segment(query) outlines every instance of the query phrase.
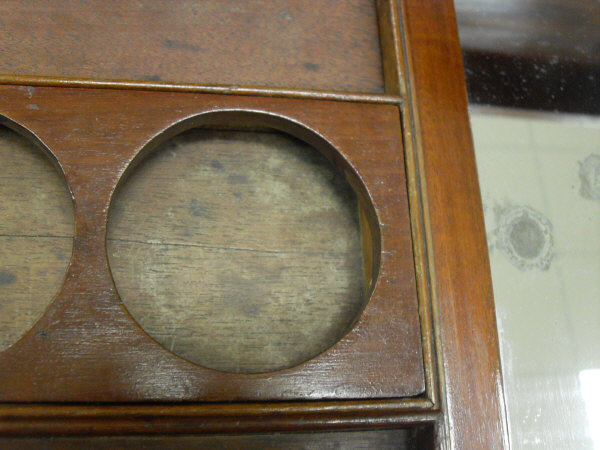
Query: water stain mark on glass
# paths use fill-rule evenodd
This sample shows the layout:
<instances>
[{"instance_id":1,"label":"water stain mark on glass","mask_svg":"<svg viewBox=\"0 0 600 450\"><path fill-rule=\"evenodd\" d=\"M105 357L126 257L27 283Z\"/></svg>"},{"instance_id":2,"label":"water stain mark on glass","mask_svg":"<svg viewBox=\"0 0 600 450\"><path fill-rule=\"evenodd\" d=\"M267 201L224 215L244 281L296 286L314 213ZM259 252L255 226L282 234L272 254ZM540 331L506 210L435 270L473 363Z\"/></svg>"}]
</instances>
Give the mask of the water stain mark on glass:
<instances>
[{"instance_id":1,"label":"water stain mark on glass","mask_svg":"<svg viewBox=\"0 0 600 450\"><path fill-rule=\"evenodd\" d=\"M496 206L494 210L496 218L496 228L492 233L491 242L520 270L538 269L547 270L550 266L553 256L553 245L552 224L543 214L528 206Z\"/></svg>"},{"instance_id":2,"label":"water stain mark on glass","mask_svg":"<svg viewBox=\"0 0 600 450\"><path fill-rule=\"evenodd\" d=\"M595 154L591 154L581 162L580 161L579 175L581 185L580 190L580 194L583 198L600 202L600 155Z\"/></svg>"}]
</instances>

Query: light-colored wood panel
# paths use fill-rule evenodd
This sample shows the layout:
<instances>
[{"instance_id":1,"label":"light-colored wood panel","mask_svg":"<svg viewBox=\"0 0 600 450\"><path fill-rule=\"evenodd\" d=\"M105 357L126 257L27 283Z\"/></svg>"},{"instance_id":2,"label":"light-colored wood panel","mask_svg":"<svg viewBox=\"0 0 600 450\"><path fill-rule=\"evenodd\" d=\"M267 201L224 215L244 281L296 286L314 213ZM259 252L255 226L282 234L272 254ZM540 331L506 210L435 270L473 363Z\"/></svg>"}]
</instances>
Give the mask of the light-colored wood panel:
<instances>
[{"instance_id":1,"label":"light-colored wood panel","mask_svg":"<svg viewBox=\"0 0 600 450\"><path fill-rule=\"evenodd\" d=\"M74 222L72 202L63 179L46 156L29 141L4 127L0 128L0 351L15 343L40 317L61 286L71 254Z\"/></svg>"},{"instance_id":2,"label":"light-colored wood panel","mask_svg":"<svg viewBox=\"0 0 600 450\"><path fill-rule=\"evenodd\" d=\"M284 134L222 131L191 130L165 143L135 170L117 193L111 206L108 233L108 254L117 288L127 308L146 331L169 350L207 367L238 372L252 372L279 369L297 364L321 352L338 340L360 314L365 300L357 201L348 183L318 151Z\"/></svg>"}]
</instances>

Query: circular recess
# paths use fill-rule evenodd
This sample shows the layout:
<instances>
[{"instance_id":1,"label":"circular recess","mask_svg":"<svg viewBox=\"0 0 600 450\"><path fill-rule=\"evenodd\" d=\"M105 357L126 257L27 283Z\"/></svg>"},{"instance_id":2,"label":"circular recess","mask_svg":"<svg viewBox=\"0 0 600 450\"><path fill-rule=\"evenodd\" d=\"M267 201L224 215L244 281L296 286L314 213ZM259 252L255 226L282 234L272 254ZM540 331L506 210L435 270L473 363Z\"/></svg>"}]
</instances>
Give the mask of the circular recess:
<instances>
[{"instance_id":1,"label":"circular recess","mask_svg":"<svg viewBox=\"0 0 600 450\"><path fill-rule=\"evenodd\" d=\"M7 128L0 126L0 166L2 170L0 177L0 351L5 349L16 342L41 316L60 289L72 254L74 223L72 201L64 180L50 160L44 153L27 139Z\"/></svg>"},{"instance_id":2,"label":"circular recess","mask_svg":"<svg viewBox=\"0 0 600 450\"><path fill-rule=\"evenodd\" d=\"M125 306L143 329L168 350L201 366L228 372L247 373L267 372L295 366L319 354L339 340L359 317L367 300L363 262L357 197L345 178L316 150L304 142L280 132L191 129L171 138L146 157L119 187L112 201L108 225L107 248L113 278Z\"/></svg>"}]
</instances>

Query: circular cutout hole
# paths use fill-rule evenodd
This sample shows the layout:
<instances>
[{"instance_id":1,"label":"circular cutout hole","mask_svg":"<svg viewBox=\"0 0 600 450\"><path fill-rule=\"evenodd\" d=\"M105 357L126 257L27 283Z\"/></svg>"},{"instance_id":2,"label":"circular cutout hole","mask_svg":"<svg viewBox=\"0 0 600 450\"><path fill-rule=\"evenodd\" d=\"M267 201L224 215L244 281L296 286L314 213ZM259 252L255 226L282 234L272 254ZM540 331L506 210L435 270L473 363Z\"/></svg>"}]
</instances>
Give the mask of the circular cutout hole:
<instances>
[{"instance_id":1,"label":"circular cutout hole","mask_svg":"<svg viewBox=\"0 0 600 450\"><path fill-rule=\"evenodd\" d=\"M357 197L345 178L316 150L304 142L279 132L192 129L168 140L139 164L114 195L109 216L107 248L114 281L125 306L143 329L164 347L186 359L208 368L239 373L257 373L292 367L317 355L338 341L358 318L367 300L365 289Z\"/></svg>"},{"instance_id":2,"label":"circular cutout hole","mask_svg":"<svg viewBox=\"0 0 600 450\"><path fill-rule=\"evenodd\" d=\"M18 340L39 319L61 287L72 254L74 225L73 204L64 180L47 156L26 138L0 125L0 165L2 171L0 181L0 350L4 350Z\"/></svg>"}]
</instances>

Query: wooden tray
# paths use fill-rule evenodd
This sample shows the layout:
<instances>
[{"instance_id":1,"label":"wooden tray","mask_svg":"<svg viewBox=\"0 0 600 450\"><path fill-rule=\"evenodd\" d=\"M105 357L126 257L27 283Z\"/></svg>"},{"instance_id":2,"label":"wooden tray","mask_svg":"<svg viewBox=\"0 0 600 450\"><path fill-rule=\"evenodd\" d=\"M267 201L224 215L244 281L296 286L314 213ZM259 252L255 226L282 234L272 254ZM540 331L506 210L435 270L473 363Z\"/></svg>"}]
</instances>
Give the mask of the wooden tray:
<instances>
[{"instance_id":1,"label":"wooden tray","mask_svg":"<svg viewBox=\"0 0 600 450\"><path fill-rule=\"evenodd\" d=\"M2 5L7 26L3 28L10 51L4 53L0 78L0 113L3 123L40 145L63 173L74 200L75 224L73 255L63 287L43 316L19 341L0 354L0 435L50 435L181 434L376 429L382 443L400 435L406 448L502 448L506 438L495 319L480 198L468 122L466 95L452 2L448 1L345 0L340 2L276 2L183 2L183 12L203 8L210 20L199 22L166 2L137 3L129 8L115 3L106 13L131 20L112 23L101 39L95 5L65 1L39 14L60 25L28 28L29 15L20 1ZM163 141L197 126L271 129L289 134L319 150L342 172L357 194L361 211L369 300L359 317L333 346L297 366L264 373L242 374L208 369L177 356L151 338L129 314L112 281L106 250L106 231L112 196L132 169ZM363 436L349 433L339 445L353 446ZM244 441L267 446L270 438L263 434ZM224 441L240 446L240 436L223 436ZM256 33L256 27L270 28L272 33ZM177 29L177 10L185 27ZM217 442L197 437L195 444Z\"/></svg>"}]
</instances>

